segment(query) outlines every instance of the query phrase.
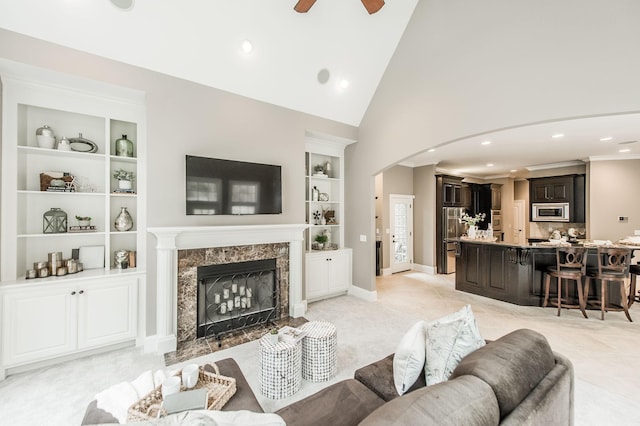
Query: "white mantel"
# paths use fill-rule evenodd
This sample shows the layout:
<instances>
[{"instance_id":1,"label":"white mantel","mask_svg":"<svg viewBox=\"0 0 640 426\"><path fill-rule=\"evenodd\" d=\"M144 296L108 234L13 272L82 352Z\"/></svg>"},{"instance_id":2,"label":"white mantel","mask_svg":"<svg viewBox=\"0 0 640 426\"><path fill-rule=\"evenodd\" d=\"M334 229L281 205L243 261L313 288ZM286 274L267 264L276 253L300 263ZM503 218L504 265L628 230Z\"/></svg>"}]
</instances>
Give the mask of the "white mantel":
<instances>
[{"instance_id":1,"label":"white mantel","mask_svg":"<svg viewBox=\"0 0 640 426\"><path fill-rule=\"evenodd\" d=\"M211 226L165 227L149 227L148 231L156 236L157 264L156 284L157 304L156 324L157 324L155 348L148 348L148 350L164 353L175 351L177 343L177 298L178 250L203 248L236 246L277 243L289 243L289 315L294 318L302 316L306 313L307 305L302 295L303 231L309 226L305 224L277 224L273 225Z\"/></svg>"}]
</instances>

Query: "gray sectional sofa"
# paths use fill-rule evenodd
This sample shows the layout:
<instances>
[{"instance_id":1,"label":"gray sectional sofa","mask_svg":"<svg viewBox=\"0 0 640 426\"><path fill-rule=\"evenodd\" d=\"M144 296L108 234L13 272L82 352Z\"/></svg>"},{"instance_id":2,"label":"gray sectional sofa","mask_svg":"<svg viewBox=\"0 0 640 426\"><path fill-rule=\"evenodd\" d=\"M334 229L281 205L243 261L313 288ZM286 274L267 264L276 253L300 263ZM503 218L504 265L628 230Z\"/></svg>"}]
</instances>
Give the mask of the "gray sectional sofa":
<instances>
[{"instance_id":1,"label":"gray sectional sofa","mask_svg":"<svg viewBox=\"0 0 640 426\"><path fill-rule=\"evenodd\" d=\"M429 424L447 425L573 425L574 385L573 367L568 359L552 351L545 337L532 330L520 329L493 341L463 358L448 381L427 387L423 374L406 394L399 396L395 390L393 378L393 355L357 370L353 378L336 383L314 394L277 411L288 425L321 426L359 425L366 426ZM236 377L238 389L235 395L223 409L263 411L234 360L229 359L217 362L222 374ZM115 420L103 411L96 408L94 402L87 410L83 424L109 423Z\"/></svg>"}]
</instances>

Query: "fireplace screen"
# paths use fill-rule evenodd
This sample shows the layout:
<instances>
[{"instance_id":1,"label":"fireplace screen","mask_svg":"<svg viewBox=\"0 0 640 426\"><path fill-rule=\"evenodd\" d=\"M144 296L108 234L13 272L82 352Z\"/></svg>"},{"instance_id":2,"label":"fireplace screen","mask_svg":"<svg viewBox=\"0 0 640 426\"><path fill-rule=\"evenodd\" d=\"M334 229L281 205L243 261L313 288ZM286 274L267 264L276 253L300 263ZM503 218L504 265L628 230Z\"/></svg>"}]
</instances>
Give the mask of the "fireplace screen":
<instances>
[{"instance_id":1,"label":"fireplace screen","mask_svg":"<svg viewBox=\"0 0 640 426\"><path fill-rule=\"evenodd\" d=\"M278 286L279 281L276 266L276 259L261 260L217 265L202 266L197 268L198 282L197 298L198 302L197 329L197 338L214 336L218 339L222 334L273 321L279 313Z\"/></svg>"}]
</instances>

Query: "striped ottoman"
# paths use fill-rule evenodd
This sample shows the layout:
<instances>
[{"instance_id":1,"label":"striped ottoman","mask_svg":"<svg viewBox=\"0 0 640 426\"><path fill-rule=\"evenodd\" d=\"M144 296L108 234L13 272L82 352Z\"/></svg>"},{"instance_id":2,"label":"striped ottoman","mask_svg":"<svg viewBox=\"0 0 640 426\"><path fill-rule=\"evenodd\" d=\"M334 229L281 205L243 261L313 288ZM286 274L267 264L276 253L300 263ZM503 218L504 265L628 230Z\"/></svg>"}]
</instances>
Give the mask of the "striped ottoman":
<instances>
[{"instance_id":1,"label":"striped ottoman","mask_svg":"<svg viewBox=\"0 0 640 426\"><path fill-rule=\"evenodd\" d=\"M325 321L312 321L303 324L300 328L306 332L306 336L302 340L302 377L306 380L314 382L319 382L326 381L334 377L337 373L337 331L334 325Z\"/></svg>"}]
</instances>

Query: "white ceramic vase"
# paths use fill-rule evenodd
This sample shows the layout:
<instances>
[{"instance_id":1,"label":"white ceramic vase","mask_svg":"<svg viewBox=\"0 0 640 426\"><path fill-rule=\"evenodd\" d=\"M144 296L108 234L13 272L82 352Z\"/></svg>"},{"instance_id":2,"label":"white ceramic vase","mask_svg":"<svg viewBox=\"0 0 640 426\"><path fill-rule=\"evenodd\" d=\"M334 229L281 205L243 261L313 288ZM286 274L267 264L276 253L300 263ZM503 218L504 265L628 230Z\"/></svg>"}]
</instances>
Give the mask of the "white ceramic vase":
<instances>
[{"instance_id":1,"label":"white ceramic vase","mask_svg":"<svg viewBox=\"0 0 640 426\"><path fill-rule=\"evenodd\" d=\"M118 184L119 189L124 190L131 190L132 188L132 182L127 180L120 180L119 179Z\"/></svg>"},{"instance_id":2,"label":"white ceramic vase","mask_svg":"<svg viewBox=\"0 0 640 426\"><path fill-rule=\"evenodd\" d=\"M470 239L474 239L477 238L478 225L469 225L467 232L467 234Z\"/></svg>"}]
</instances>

